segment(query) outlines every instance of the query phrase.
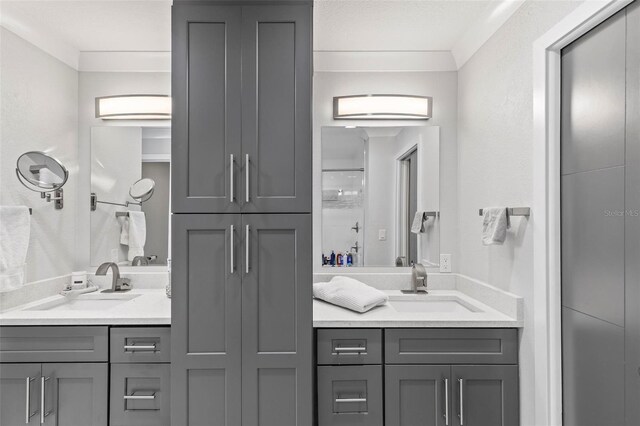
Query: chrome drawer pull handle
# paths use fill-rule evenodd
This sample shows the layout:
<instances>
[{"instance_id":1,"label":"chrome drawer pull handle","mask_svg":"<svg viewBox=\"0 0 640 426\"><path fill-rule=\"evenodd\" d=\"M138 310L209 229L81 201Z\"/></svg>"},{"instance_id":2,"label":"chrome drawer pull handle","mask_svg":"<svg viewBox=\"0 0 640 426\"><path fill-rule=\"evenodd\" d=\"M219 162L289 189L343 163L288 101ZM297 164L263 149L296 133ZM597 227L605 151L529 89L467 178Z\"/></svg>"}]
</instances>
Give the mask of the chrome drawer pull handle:
<instances>
[{"instance_id":1,"label":"chrome drawer pull handle","mask_svg":"<svg viewBox=\"0 0 640 426\"><path fill-rule=\"evenodd\" d=\"M367 402L367 398L336 398L335 401L337 403L365 403Z\"/></svg>"},{"instance_id":2,"label":"chrome drawer pull handle","mask_svg":"<svg viewBox=\"0 0 640 426\"><path fill-rule=\"evenodd\" d=\"M246 154L245 161L245 170L246 174L245 181L245 202L249 204L250 198L249 192L250 188L250 181L249 183L250 173L249 169L250 163L250 159L249 154Z\"/></svg>"},{"instance_id":3,"label":"chrome drawer pull handle","mask_svg":"<svg viewBox=\"0 0 640 426\"><path fill-rule=\"evenodd\" d=\"M356 347L345 347L337 346L333 348L333 355L367 355L367 350L366 346Z\"/></svg>"},{"instance_id":4,"label":"chrome drawer pull handle","mask_svg":"<svg viewBox=\"0 0 640 426\"><path fill-rule=\"evenodd\" d=\"M463 379L458 379L459 387L460 408L459 419L460 417L460 425L463 426L464 424L464 396L463 389L464 383Z\"/></svg>"},{"instance_id":5,"label":"chrome drawer pull handle","mask_svg":"<svg viewBox=\"0 0 640 426\"><path fill-rule=\"evenodd\" d=\"M154 393L151 395L124 395L123 398L125 400L153 400L156 398L156 394Z\"/></svg>"},{"instance_id":6,"label":"chrome drawer pull handle","mask_svg":"<svg viewBox=\"0 0 640 426\"><path fill-rule=\"evenodd\" d=\"M150 345L124 345L124 351L128 351L126 352L133 351L131 352L140 351L154 351L156 350L156 346L157 345L154 344Z\"/></svg>"},{"instance_id":7,"label":"chrome drawer pull handle","mask_svg":"<svg viewBox=\"0 0 640 426\"><path fill-rule=\"evenodd\" d=\"M45 419L50 413L51 415L52 410L48 411L45 411L45 392L46 382L50 380L50 377L41 377L40 408L40 423L43 424L45 423Z\"/></svg>"},{"instance_id":8,"label":"chrome drawer pull handle","mask_svg":"<svg viewBox=\"0 0 640 426\"><path fill-rule=\"evenodd\" d=\"M449 426L449 382L447 378L443 378L444 382L445 400L445 415L444 413L445 421L445 426Z\"/></svg>"},{"instance_id":9,"label":"chrome drawer pull handle","mask_svg":"<svg viewBox=\"0 0 640 426\"><path fill-rule=\"evenodd\" d=\"M30 423L30 418L37 414L37 411L31 412L30 406L30 402L31 388L30 389L31 382L36 380L35 378L27 377L26 380L26 389L25 412L25 423L28 424Z\"/></svg>"},{"instance_id":10,"label":"chrome drawer pull handle","mask_svg":"<svg viewBox=\"0 0 640 426\"><path fill-rule=\"evenodd\" d=\"M234 203L234 155L230 153L230 203Z\"/></svg>"},{"instance_id":11,"label":"chrome drawer pull handle","mask_svg":"<svg viewBox=\"0 0 640 426\"><path fill-rule=\"evenodd\" d=\"M234 262L235 264L234 255L234 225L230 225L230 273L234 275Z\"/></svg>"}]
</instances>

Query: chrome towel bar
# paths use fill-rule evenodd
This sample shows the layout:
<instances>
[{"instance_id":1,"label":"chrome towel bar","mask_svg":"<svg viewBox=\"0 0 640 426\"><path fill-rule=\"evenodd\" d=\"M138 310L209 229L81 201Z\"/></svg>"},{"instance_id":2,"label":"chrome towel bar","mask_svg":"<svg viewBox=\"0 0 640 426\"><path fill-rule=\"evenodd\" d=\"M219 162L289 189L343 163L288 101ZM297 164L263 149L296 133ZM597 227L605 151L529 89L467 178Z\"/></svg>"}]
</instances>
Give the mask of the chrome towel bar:
<instances>
[{"instance_id":1,"label":"chrome towel bar","mask_svg":"<svg viewBox=\"0 0 640 426\"><path fill-rule=\"evenodd\" d=\"M526 216L526 217L530 216L531 209L528 207L507 207L507 214L510 216ZM483 209L479 209L479 216L483 216L484 212L483 213Z\"/></svg>"}]
</instances>

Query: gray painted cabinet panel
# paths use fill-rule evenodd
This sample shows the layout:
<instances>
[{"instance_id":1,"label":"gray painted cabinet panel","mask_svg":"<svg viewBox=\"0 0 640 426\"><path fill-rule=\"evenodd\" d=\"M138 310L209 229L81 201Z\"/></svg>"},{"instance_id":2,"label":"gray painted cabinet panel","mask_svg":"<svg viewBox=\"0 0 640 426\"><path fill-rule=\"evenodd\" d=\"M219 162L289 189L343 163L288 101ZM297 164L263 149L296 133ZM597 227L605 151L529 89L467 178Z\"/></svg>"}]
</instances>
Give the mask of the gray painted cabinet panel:
<instances>
[{"instance_id":1,"label":"gray painted cabinet panel","mask_svg":"<svg viewBox=\"0 0 640 426\"><path fill-rule=\"evenodd\" d=\"M447 417L452 420L452 409L451 388L452 384L450 379L451 367L447 365L443 366L433 365L386 365L385 370L385 426L445 426Z\"/></svg>"},{"instance_id":2,"label":"gray painted cabinet panel","mask_svg":"<svg viewBox=\"0 0 640 426\"><path fill-rule=\"evenodd\" d=\"M172 282L176 283L172 289L172 404L171 408L172 424L185 426L216 425L236 426L241 424L241 392L240 388L241 366L241 267L240 250L241 244L240 215L173 215L173 245Z\"/></svg>"},{"instance_id":3,"label":"gray painted cabinet panel","mask_svg":"<svg viewBox=\"0 0 640 426\"><path fill-rule=\"evenodd\" d=\"M114 364L111 368L110 413L110 426L170 426L169 410L170 404L170 364ZM151 399L124 399L130 396L146 397Z\"/></svg>"},{"instance_id":4,"label":"gray painted cabinet panel","mask_svg":"<svg viewBox=\"0 0 640 426\"><path fill-rule=\"evenodd\" d=\"M249 177L248 188L250 193L246 194L242 212L311 212L311 181L312 151L311 134L311 21L312 9L307 5L272 6L244 6L242 13L243 28L242 53L242 128L242 145L245 177Z\"/></svg>"},{"instance_id":5,"label":"gray painted cabinet panel","mask_svg":"<svg viewBox=\"0 0 640 426\"><path fill-rule=\"evenodd\" d=\"M241 136L241 8L236 6L188 5L174 5L172 27L172 91L173 103L172 126L172 209L174 213L204 213L213 212L228 213L239 212ZM230 162L233 154L234 162Z\"/></svg>"},{"instance_id":6,"label":"gray painted cabinet panel","mask_svg":"<svg viewBox=\"0 0 640 426\"><path fill-rule=\"evenodd\" d=\"M243 249L242 264L242 389L243 425L275 426L310 425L312 420L312 303L311 228L311 215L242 215Z\"/></svg>"},{"instance_id":7,"label":"gray painted cabinet panel","mask_svg":"<svg viewBox=\"0 0 640 426\"><path fill-rule=\"evenodd\" d=\"M82 426L86 425L99 426L107 426L108 422L108 363L102 363L62 363L60 364L42 364L42 375L45 379L44 385L45 405L45 413L48 413L43 424L49 426Z\"/></svg>"},{"instance_id":8,"label":"gray painted cabinet panel","mask_svg":"<svg viewBox=\"0 0 640 426\"><path fill-rule=\"evenodd\" d=\"M519 424L519 396L518 365L501 365L463 366L453 365L452 370L452 397L454 413L452 424L458 426L511 426Z\"/></svg>"},{"instance_id":9,"label":"gray painted cabinet panel","mask_svg":"<svg viewBox=\"0 0 640 426\"><path fill-rule=\"evenodd\" d=\"M318 426L380 426L384 425L383 412L383 374L381 365L371 365L357 366L324 366L318 367Z\"/></svg>"},{"instance_id":10,"label":"gray painted cabinet panel","mask_svg":"<svg viewBox=\"0 0 640 426\"><path fill-rule=\"evenodd\" d=\"M41 364L0 364L0 425L14 426L21 425L40 425L39 397L40 391ZM29 390L27 391L26 379L30 379ZM29 402L27 405L27 398Z\"/></svg>"}]
</instances>

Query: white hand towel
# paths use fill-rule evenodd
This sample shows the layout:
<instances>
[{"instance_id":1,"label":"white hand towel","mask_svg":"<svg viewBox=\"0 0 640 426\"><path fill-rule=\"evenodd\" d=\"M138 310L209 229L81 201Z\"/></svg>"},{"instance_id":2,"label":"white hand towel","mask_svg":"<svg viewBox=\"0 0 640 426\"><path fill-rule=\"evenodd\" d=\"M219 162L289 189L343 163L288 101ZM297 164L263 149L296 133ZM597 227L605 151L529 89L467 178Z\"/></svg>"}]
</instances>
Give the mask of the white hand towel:
<instances>
[{"instance_id":1,"label":"white hand towel","mask_svg":"<svg viewBox=\"0 0 640 426\"><path fill-rule=\"evenodd\" d=\"M8 291L16 289L20 287L24 284L24 267L28 249L30 234L30 216L29 209L24 206L0 206L0 292Z\"/></svg>"},{"instance_id":2,"label":"white hand towel","mask_svg":"<svg viewBox=\"0 0 640 426\"><path fill-rule=\"evenodd\" d=\"M504 243L507 230L510 226L509 216L505 207L489 207L483 209L483 220L482 241L484 245L500 245Z\"/></svg>"},{"instance_id":3,"label":"white hand towel","mask_svg":"<svg viewBox=\"0 0 640 426\"><path fill-rule=\"evenodd\" d=\"M411 232L416 234L424 232L424 220L425 216L423 211L417 211L414 216L413 222L412 223Z\"/></svg>"},{"instance_id":4,"label":"white hand towel","mask_svg":"<svg viewBox=\"0 0 640 426\"><path fill-rule=\"evenodd\" d=\"M120 216L119 218L121 221L121 225L120 244L125 245L129 245L129 223L130 225L129 218L126 216Z\"/></svg>"},{"instance_id":5,"label":"white hand towel","mask_svg":"<svg viewBox=\"0 0 640 426\"><path fill-rule=\"evenodd\" d=\"M129 211L128 222L128 244L129 248L128 253L128 260L131 261L137 256L144 256L144 248L146 241L146 220L144 212L138 211Z\"/></svg>"},{"instance_id":6,"label":"white hand towel","mask_svg":"<svg viewBox=\"0 0 640 426\"><path fill-rule=\"evenodd\" d=\"M329 282L317 283L313 284L313 291L314 297L342 307L363 313L379 305L383 304L388 300L388 296L384 293L357 280L348 277L340 276L336 276Z\"/></svg>"}]
</instances>

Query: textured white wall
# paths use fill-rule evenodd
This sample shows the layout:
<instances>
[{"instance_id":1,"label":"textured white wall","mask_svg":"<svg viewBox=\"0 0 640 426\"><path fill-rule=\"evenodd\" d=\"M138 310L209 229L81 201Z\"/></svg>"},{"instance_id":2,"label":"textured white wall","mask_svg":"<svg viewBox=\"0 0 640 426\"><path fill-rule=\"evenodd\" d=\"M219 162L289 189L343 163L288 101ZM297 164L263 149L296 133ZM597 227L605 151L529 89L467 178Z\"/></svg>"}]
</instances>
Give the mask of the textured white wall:
<instances>
[{"instance_id":1,"label":"textured white wall","mask_svg":"<svg viewBox=\"0 0 640 426\"><path fill-rule=\"evenodd\" d=\"M314 269L319 270L321 258L321 130L323 126L343 126L347 125L372 126L413 126L417 125L440 126L440 155L441 173L440 178L441 241L440 245L442 253L454 254L453 269L457 268L457 198L456 194L457 182L457 72L417 72L413 73L381 72L360 73L324 72L314 74L313 93L313 206ZM369 120L332 120L332 98L337 95L387 93L412 94L433 97L433 118L426 122L385 120L381 121Z\"/></svg>"},{"instance_id":2,"label":"textured white wall","mask_svg":"<svg viewBox=\"0 0 640 426\"><path fill-rule=\"evenodd\" d=\"M78 72L4 28L0 28L0 205L25 205L33 208L29 248L27 257L26 282L38 281L69 274L74 266L77 204L78 166L77 142L78 120ZM15 163L19 155L30 150L44 151L59 159L69 170L70 176L64 188L64 209L55 211L53 203L48 203L41 199L39 194L28 190L19 183L15 174Z\"/></svg>"},{"instance_id":3,"label":"textured white wall","mask_svg":"<svg viewBox=\"0 0 640 426\"><path fill-rule=\"evenodd\" d=\"M79 116L78 139L79 172L80 176L78 189L81 202L78 205L78 229L85 230L77 235L77 245L76 268L92 270L90 258L90 209L89 198L90 190L91 128L99 126L146 126L153 127L170 126L170 121L142 121L138 120L122 121L106 121L95 118L95 97L122 94L171 94L170 73L159 73L137 72L128 73L110 72L80 72L79 77L79 95L78 112Z\"/></svg>"},{"instance_id":4,"label":"textured white wall","mask_svg":"<svg viewBox=\"0 0 640 426\"><path fill-rule=\"evenodd\" d=\"M525 326L521 335L520 359L521 395L521 425L534 425L534 362L533 313L535 308L533 298L533 286L543 284L533 282L532 228L526 219L514 218L505 245L485 247L481 243L481 219L478 215L478 209L487 206L532 206L532 120L533 116L532 79L532 43L580 3L565 1L529 1L518 10L459 71L458 90L458 150L459 272L512 292L525 298Z\"/></svg>"}]
</instances>

